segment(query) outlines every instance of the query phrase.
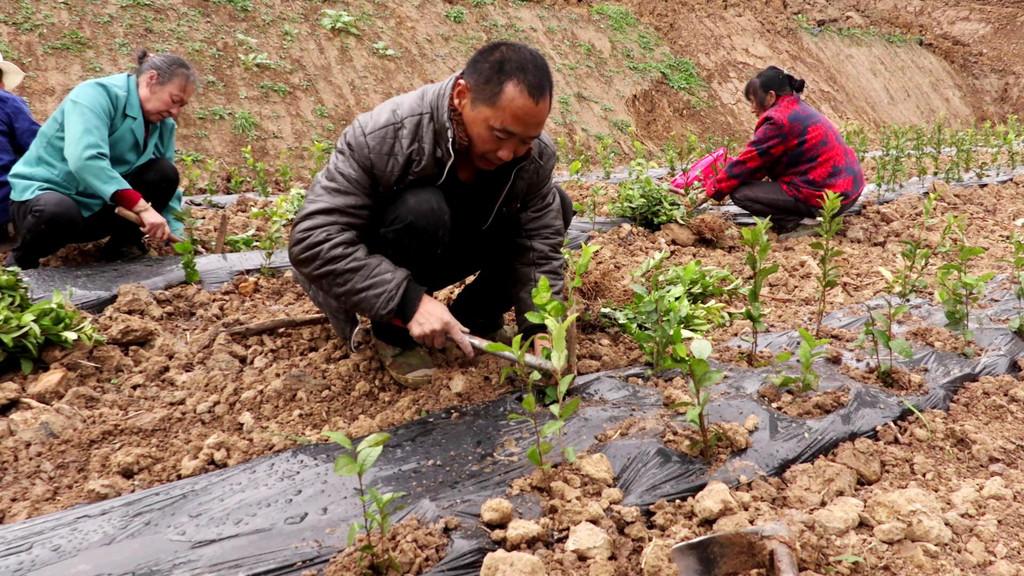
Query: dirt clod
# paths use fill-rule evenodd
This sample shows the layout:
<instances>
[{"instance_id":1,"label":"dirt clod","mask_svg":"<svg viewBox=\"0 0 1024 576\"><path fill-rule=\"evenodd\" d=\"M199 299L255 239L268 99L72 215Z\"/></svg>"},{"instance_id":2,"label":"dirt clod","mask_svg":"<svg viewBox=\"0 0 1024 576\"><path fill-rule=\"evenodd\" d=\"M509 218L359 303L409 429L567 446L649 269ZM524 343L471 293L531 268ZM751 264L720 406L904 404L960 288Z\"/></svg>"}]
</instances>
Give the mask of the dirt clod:
<instances>
[{"instance_id":1,"label":"dirt clod","mask_svg":"<svg viewBox=\"0 0 1024 576\"><path fill-rule=\"evenodd\" d=\"M480 514L481 519L487 526L504 526L509 524L513 520L514 509L512 504L507 500L500 498L494 498L486 500L482 505Z\"/></svg>"}]
</instances>

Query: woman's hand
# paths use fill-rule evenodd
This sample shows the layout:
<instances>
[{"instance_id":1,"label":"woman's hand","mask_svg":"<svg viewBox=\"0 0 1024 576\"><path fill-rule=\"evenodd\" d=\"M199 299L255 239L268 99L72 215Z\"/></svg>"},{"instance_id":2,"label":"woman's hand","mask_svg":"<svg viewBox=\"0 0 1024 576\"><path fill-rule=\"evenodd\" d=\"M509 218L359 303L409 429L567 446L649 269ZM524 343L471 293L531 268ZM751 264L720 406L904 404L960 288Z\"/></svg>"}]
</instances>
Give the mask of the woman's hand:
<instances>
[{"instance_id":1,"label":"woman's hand","mask_svg":"<svg viewBox=\"0 0 1024 576\"><path fill-rule=\"evenodd\" d=\"M168 224L165 218L150 206L137 214L142 221L140 227L148 237L158 242L162 243L168 240L171 234Z\"/></svg>"}]
</instances>

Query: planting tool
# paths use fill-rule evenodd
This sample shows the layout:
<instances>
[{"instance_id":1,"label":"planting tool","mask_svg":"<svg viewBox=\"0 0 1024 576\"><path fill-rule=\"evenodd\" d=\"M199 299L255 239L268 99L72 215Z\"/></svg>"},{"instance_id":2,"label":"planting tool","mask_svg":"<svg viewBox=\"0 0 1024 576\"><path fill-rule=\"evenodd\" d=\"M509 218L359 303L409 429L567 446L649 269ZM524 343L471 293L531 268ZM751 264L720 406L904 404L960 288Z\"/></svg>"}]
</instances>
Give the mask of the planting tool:
<instances>
[{"instance_id":1,"label":"planting tool","mask_svg":"<svg viewBox=\"0 0 1024 576\"><path fill-rule=\"evenodd\" d=\"M515 363L520 360L513 353L501 351L489 351L486 346L493 344L492 341L469 334L465 334L471 346L475 349ZM554 374L554 368L550 361L535 355L527 353L524 356L523 362L527 367L550 374Z\"/></svg>"},{"instance_id":2,"label":"planting tool","mask_svg":"<svg viewBox=\"0 0 1024 576\"><path fill-rule=\"evenodd\" d=\"M119 216L141 227L142 225L142 220L138 215L120 206L115 209L115 213ZM182 239L172 233L170 233L168 240L175 243L182 242Z\"/></svg>"},{"instance_id":3,"label":"planting tool","mask_svg":"<svg viewBox=\"0 0 1024 576\"><path fill-rule=\"evenodd\" d=\"M765 569L769 576L797 576L799 572L795 556L790 545L791 535L787 527L777 523L740 530L705 536L675 545L671 550L671 556L679 571L679 576L726 576L743 573L757 569Z\"/></svg>"}]
</instances>

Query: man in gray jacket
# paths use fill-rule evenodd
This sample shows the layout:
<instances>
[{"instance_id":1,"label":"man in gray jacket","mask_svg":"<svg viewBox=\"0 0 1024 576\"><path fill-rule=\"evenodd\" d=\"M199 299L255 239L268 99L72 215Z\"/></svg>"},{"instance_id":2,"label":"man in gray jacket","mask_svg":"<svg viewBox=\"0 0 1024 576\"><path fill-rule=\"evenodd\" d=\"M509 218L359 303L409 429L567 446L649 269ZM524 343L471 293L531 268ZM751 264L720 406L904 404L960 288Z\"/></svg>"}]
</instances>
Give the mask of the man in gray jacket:
<instances>
[{"instance_id":1,"label":"man in gray jacket","mask_svg":"<svg viewBox=\"0 0 1024 576\"><path fill-rule=\"evenodd\" d=\"M460 74L391 99L361 115L343 132L326 167L318 174L293 225L289 253L298 280L341 337L349 340L361 314L371 319L375 342L391 375L401 383L415 387L429 381L434 367L421 345L440 349L450 339L468 356L474 355L464 333L489 335L502 329L504 313L514 306L520 332L540 331L524 318L532 307L531 290L543 275L559 293L563 283L563 258L561 250L572 211L570 198L551 182L557 155L543 128L552 105L553 82L548 63L538 51L519 43L496 42L478 49ZM449 309L430 294L475 274L476 278L460 292Z\"/></svg>"}]
</instances>

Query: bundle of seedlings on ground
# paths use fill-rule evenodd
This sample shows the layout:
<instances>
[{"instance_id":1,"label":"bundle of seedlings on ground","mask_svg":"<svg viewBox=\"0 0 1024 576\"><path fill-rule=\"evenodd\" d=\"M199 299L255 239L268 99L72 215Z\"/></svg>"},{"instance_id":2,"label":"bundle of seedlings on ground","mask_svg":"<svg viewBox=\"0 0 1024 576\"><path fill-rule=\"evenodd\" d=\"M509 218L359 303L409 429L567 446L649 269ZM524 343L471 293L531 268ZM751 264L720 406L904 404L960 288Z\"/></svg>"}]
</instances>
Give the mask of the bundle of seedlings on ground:
<instances>
[{"instance_id":1,"label":"bundle of seedlings on ground","mask_svg":"<svg viewBox=\"0 0 1024 576\"><path fill-rule=\"evenodd\" d=\"M628 178L619 184L617 199L608 207L612 215L629 219L637 225L650 229L656 229L664 224L674 222L681 223L685 221L687 215L685 207L680 197L668 191L667 185L655 181L647 172L651 165L645 160L638 160L631 163Z\"/></svg>"},{"instance_id":2,"label":"bundle of seedlings on ground","mask_svg":"<svg viewBox=\"0 0 1024 576\"><path fill-rule=\"evenodd\" d=\"M88 319L75 309L65 304L64 298L60 292L54 292L53 297L33 304L30 300L27 286L20 276L18 268L0 268L0 367L12 361L18 362L22 371L27 374L31 372L44 347L52 344L68 348L79 342L91 345L102 341L102 337Z\"/></svg>"},{"instance_id":3,"label":"bundle of seedlings on ground","mask_svg":"<svg viewBox=\"0 0 1024 576\"><path fill-rule=\"evenodd\" d=\"M686 408L685 415L687 422L696 427L700 435L700 453L706 459L711 459L717 440L717 434L709 427L706 417L706 408L710 401L710 389L724 378L724 372L711 369L708 361L712 353L712 344L706 339L697 339L690 342L688 354L686 347L681 345L674 348L671 353L688 380L689 390L692 400L674 404L669 408L673 409Z\"/></svg>"},{"instance_id":4,"label":"bundle of seedlings on ground","mask_svg":"<svg viewBox=\"0 0 1024 576\"><path fill-rule=\"evenodd\" d=\"M831 341L827 339L819 339L811 332L802 327L798 329L801 340L796 354L800 370L799 374L794 375L782 374L771 377L770 381L780 388L789 388L801 394L817 390L820 380L820 376L814 368L814 362L827 354L823 347ZM788 351L777 354L776 361L780 363L788 361L794 354Z\"/></svg>"},{"instance_id":5,"label":"bundle of seedlings on ground","mask_svg":"<svg viewBox=\"0 0 1024 576\"><path fill-rule=\"evenodd\" d=\"M757 361L758 335L766 329L764 321L764 313L760 296L765 280L780 269L778 263L767 263L767 257L771 248L767 233L771 225L770 219L755 218L755 225L741 229L742 244L748 249L744 260L751 273L750 283L741 290L746 298L746 305L742 313L744 318L751 323L751 344L748 356L748 363L753 366Z\"/></svg>"},{"instance_id":6,"label":"bundle of seedlings on ground","mask_svg":"<svg viewBox=\"0 0 1024 576\"><path fill-rule=\"evenodd\" d=\"M544 458L554 450L552 439L559 435L568 420L579 408L580 398L568 396L568 391L576 376L570 369L569 335L577 317L575 313L569 314L567 304L553 296L549 280L543 275L531 293L535 309L527 314L527 320L544 327L546 331L539 333L544 350L552 365L551 384L545 386L544 375L535 370L528 372L525 361L526 354L532 350L537 335L524 338L522 334L514 335L510 346L496 341L488 345L488 351L512 353L517 358L517 362L502 369L501 380L513 374L525 382L525 389L519 407L521 411L508 414L511 421L527 420L532 427L534 440L526 454L528 460L538 468L549 469L552 463ZM575 461L575 449L569 445L562 448L563 457L568 461ZM547 420L547 413L554 417Z\"/></svg>"},{"instance_id":7,"label":"bundle of seedlings on ground","mask_svg":"<svg viewBox=\"0 0 1024 576\"><path fill-rule=\"evenodd\" d=\"M334 460L334 472L341 477L354 476L357 481L357 491L362 510L362 520L351 525L348 532L347 545L352 547L362 536L362 542L356 550L359 557L359 567L366 576L386 576L390 574L401 574L401 567L393 556L383 552L392 524L393 515L402 508L398 501L406 494L398 492L382 493L374 487L365 485L365 478L383 451L383 446L390 438L389 434L380 432L367 436L357 446L345 434L327 431L322 434L346 450ZM378 536L375 543L375 532Z\"/></svg>"},{"instance_id":8,"label":"bundle of seedlings on ground","mask_svg":"<svg viewBox=\"0 0 1024 576\"><path fill-rule=\"evenodd\" d=\"M728 324L731 318L722 301L734 298L739 293L740 283L729 272L716 268L702 266L700 261L692 261L684 266L664 267L668 253L660 252L646 260L632 275L633 302L622 308L603 308L602 313L616 323L621 330L636 342L651 364L655 373L681 367L679 361L684 355L675 352L685 349L685 341L701 335L714 328Z\"/></svg>"},{"instance_id":9,"label":"bundle of seedlings on ground","mask_svg":"<svg viewBox=\"0 0 1024 576\"><path fill-rule=\"evenodd\" d=\"M838 285L840 278L839 268L835 260L842 255L842 251L834 245L833 240L842 227L843 217L837 215L841 207L841 197L830 191L826 191L823 198L821 210L821 222L817 229L820 239L811 243L810 247L818 253L818 264L820 272L817 281L819 291L818 304L815 317L815 324L814 335L820 335L821 323L824 311L826 297L829 290Z\"/></svg>"},{"instance_id":10,"label":"bundle of seedlings on ground","mask_svg":"<svg viewBox=\"0 0 1024 576\"><path fill-rule=\"evenodd\" d=\"M1008 325L1009 329L1019 335L1024 335L1024 235L1015 232L1011 240L1013 255L1010 262L1013 268L1013 272L1011 282L1017 301L1016 315L1010 321Z\"/></svg>"},{"instance_id":11,"label":"bundle of seedlings on ground","mask_svg":"<svg viewBox=\"0 0 1024 576\"><path fill-rule=\"evenodd\" d=\"M936 296L943 307L947 323L947 327L959 333L968 341L974 340L970 325L970 314L972 306L982 298L986 284L995 276L993 272L979 273L972 273L971 265L973 261L985 253L987 249L983 247L970 245L967 240L965 232L966 225L963 215L948 215L943 233L940 251L948 257L947 261L939 266L936 278Z\"/></svg>"}]
</instances>

